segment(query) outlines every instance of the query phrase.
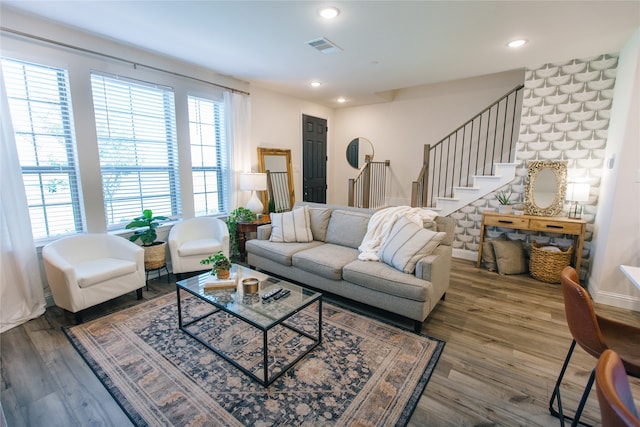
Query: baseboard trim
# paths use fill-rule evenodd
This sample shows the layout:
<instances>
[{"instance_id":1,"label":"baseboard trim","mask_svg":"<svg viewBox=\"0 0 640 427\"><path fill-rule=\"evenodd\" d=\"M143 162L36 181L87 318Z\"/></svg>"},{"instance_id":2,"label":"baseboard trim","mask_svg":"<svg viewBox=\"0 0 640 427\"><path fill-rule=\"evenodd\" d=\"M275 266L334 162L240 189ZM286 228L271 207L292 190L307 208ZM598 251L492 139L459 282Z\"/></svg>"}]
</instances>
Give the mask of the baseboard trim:
<instances>
[{"instance_id":1,"label":"baseboard trim","mask_svg":"<svg viewBox=\"0 0 640 427\"><path fill-rule=\"evenodd\" d=\"M594 292L594 301L598 303L609 305L620 308L627 309L635 311L640 311L640 298L632 296L621 294L616 293L608 291L602 291L598 290Z\"/></svg>"},{"instance_id":2,"label":"baseboard trim","mask_svg":"<svg viewBox=\"0 0 640 427\"><path fill-rule=\"evenodd\" d=\"M455 258L467 260L471 261L475 261L477 262L478 253L477 251L473 251L460 249L455 249L455 247L452 251L452 256Z\"/></svg>"}]
</instances>

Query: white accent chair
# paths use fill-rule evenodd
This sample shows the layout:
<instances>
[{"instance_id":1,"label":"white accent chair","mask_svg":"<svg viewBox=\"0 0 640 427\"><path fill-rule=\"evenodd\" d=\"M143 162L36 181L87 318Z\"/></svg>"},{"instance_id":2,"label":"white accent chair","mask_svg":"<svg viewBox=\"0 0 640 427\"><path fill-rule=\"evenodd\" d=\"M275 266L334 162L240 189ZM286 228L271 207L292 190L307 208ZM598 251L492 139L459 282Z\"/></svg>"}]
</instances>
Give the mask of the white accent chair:
<instances>
[{"instance_id":1,"label":"white accent chair","mask_svg":"<svg viewBox=\"0 0 640 427\"><path fill-rule=\"evenodd\" d=\"M76 322L81 324L83 310L135 290L139 300L142 296L142 289L145 285L144 249L122 237L101 233L88 233L61 238L43 247L42 254L47 279L56 305L66 310L76 314Z\"/></svg>"},{"instance_id":2,"label":"white accent chair","mask_svg":"<svg viewBox=\"0 0 640 427\"><path fill-rule=\"evenodd\" d=\"M219 219L211 217L200 217L183 220L174 225L170 230L168 239L173 273L180 279L186 273L198 272L209 269L200 264L201 260L221 250L228 258L230 249L229 244L229 233L226 223Z\"/></svg>"}]
</instances>

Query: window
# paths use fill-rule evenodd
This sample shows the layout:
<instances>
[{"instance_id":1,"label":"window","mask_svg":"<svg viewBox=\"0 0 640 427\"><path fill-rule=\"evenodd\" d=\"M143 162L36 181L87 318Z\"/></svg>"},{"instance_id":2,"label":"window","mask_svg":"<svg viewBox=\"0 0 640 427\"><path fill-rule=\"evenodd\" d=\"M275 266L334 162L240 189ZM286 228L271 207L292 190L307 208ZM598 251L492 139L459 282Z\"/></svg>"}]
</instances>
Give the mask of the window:
<instances>
[{"instance_id":1,"label":"window","mask_svg":"<svg viewBox=\"0 0 640 427\"><path fill-rule=\"evenodd\" d=\"M21 166L34 240L84 231L83 218L81 209L70 95L67 70L2 58L2 63L4 78L19 159Z\"/></svg>"},{"instance_id":2,"label":"window","mask_svg":"<svg viewBox=\"0 0 640 427\"><path fill-rule=\"evenodd\" d=\"M118 77L105 76L93 73L91 78L96 124L107 226L113 228L120 226L141 214L144 209L151 209L155 215L173 216L181 214L181 203L179 195L179 178L178 174L174 95L171 89L141 82L134 82Z\"/></svg>"},{"instance_id":3,"label":"window","mask_svg":"<svg viewBox=\"0 0 640 427\"><path fill-rule=\"evenodd\" d=\"M193 181L194 207L196 216L218 213L226 211L225 200L228 173L226 173L228 161L225 139L224 104L206 99L189 96L188 100Z\"/></svg>"}]
</instances>

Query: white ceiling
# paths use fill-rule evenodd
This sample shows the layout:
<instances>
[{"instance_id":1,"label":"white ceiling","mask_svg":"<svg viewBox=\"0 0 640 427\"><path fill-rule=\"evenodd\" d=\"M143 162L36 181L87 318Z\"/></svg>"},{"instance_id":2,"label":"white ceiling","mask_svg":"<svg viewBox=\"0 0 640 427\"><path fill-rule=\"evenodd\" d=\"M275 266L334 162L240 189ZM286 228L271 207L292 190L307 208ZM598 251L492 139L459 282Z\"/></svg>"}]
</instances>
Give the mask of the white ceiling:
<instances>
[{"instance_id":1,"label":"white ceiling","mask_svg":"<svg viewBox=\"0 0 640 427\"><path fill-rule=\"evenodd\" d=\"M100 36L214 70L220 74L229 75L256 85L336 108L339 95L348 99L347 106L379 102L398 89L458 79L619 51L640 25L640 1L252 1L65 1L1 0L2 6L29 13ZM305 43L320 37L326 37L344 50L340 53L322 54ZM323 20L316 12L323 5L336 5L342 13L332 21ZM516 38L527 38L530 43L517 50L508 49L505 43ZM324 85L315 89L308 87L311 80L320 80ZM11 23L2 20L2 26L11 28Z\"/></svg>"}]
</instances>

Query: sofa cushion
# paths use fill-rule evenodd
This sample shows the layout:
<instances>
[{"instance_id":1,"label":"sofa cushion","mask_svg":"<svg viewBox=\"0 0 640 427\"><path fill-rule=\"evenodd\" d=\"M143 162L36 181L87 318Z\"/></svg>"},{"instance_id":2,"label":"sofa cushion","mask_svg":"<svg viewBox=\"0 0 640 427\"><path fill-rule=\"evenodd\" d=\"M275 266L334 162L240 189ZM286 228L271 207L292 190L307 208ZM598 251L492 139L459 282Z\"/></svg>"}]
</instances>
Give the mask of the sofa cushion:
<instances>
[{"instance_id":1,"label":"sofa cushion","mask_svg":"<svg viewBox=\"0 0 640 427\"><path fill-rule=\"evenodd\" d=\"M412 274L415 270L416 262L421 258L430 254L435 249L445 236L445 232L436 232L425 229L415 224L409 219L405 217L400 217L393 226L388 236L379 251L378 255L382 261L407 274Z\"/></svg>"},{"instance_id":2,"label":"sofa cushion","mask_svg":"<svg viewBox=\"0 0 640 427\"><path fill-rule=\"evenodd\" d=\"M113 258L101 258L80 263L75 266L77 280L80 288L86 288L102 282L136 272L137 266L136 262Z\"/></svg>"},{"instance_id":3,"label":"sofa cushion","mask_svg":"<svg viewBox=\"0 0 640 427\"><path fill-rule=\"evenodd\" d=\"M190 256L195 255L207 255L215 253L222 248L221 242L216 239L200 239L198 240L193 240L184 242L178 249L178 254L182 257Z\"/></svg>"},{"instance_id":4,"label":"sofa cushion","mask_svg":"<svg viewBox=\"0 0 640 427\"><path fill-rule=\"evenodd\" d=\"M272 228L270 239L273 242L293 242L304 243L312 241L313 237L310 226L309 210L307 206L298 208L292 211L283 213L273 213L270 215Z\"/></svg>"},{"instance_id":5,"label":"sofa cushion","mask_svg":"<svg viewBox=\"0 0 640 427\"><path fill-rule=\"evenodd\" d=\"M247 253L253 254L273 261L283 265L290 266L292 265L292 256L298 252L312 248L324 243L314 241L306 243L276 243L265 240L251 239L246 242L246 249Z\"/></svg>"},{"instance_id":6,"label":"sofa cushion","mask_svg":"<svg viewBox=\"0 0 640 427\"><path fill-rule=\"evenodd\" d=\"M331 215L327 231L326 242L341 246L357 249L360 245L366 233L369 220L371 215L362 213L340 210L334 210Z\"/></svg>"},{"instance_id":7,"label":"sofa cushion","mask_svg":"<svg viewBox=\"0 0 640 427\"><path fill-rule=\"evenodd\" d=\"M311 226L312 235L314 240L322 241L326 241L327 230L329 222L331 215L331 209L327 208L315 208L309 207L309 214Z\"/></svg>"},{"instance_id":8,"label":"sofa cushion","mask_svg":"<svg viewBox=\"0 0 640 427\"><path fill-rule=\"evenodd\" d=\"M431 283L420 279L412 275L405 274L390 266L381 262L362 261L357 260L350 263L343 268L343 280L380 292L399 297L422 302L427 300Z\"/></svg>"},{"instance_id":9,"label":"sofa cushion","mask_svg":"<svg viewBox=\"0 0 640 427\"><path fill-rule=\"evenodd\" d=\"M293 255L292 260L293 266L308 272L333 280L340 280L342 277L342 270L344 266L357 259L359 250L327 243L310 249L299 252Z\"/></svg>"}]
</instances>

